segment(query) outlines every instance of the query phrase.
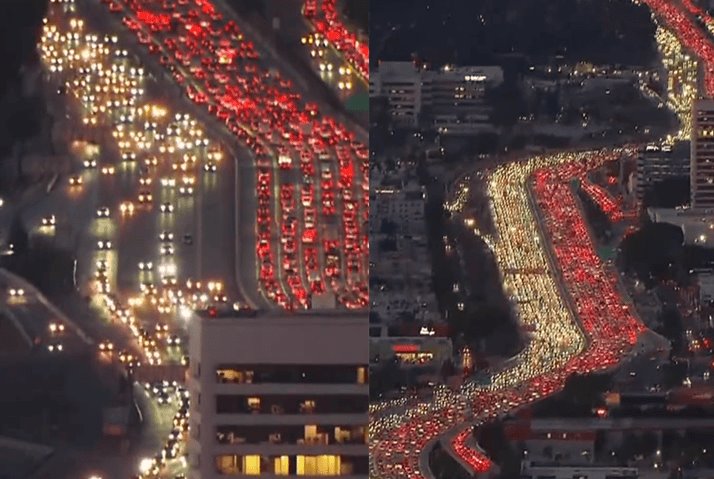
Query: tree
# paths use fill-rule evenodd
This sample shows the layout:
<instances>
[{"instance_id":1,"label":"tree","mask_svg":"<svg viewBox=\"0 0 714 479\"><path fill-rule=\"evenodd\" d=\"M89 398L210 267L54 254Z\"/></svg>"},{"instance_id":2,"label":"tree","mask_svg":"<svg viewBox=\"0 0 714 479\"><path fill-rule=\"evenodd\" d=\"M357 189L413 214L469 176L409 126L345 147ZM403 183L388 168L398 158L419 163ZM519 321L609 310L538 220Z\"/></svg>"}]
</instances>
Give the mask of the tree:
<instances>
[{"instance_id":1,"label":"tree","mask_svg":"<svg viewBox=\"0 0 714 479\"><path fill-rule=\"evenodd\" d=\"M647 285L651 286L655 277L671 276L676 269L669 265L676 263L683 255L683 232L677 227L672 225L647 221L644 226L637 231L625 237L620 246L620 261L625 271L634 274Z\"/></svg>"}]
</instances>

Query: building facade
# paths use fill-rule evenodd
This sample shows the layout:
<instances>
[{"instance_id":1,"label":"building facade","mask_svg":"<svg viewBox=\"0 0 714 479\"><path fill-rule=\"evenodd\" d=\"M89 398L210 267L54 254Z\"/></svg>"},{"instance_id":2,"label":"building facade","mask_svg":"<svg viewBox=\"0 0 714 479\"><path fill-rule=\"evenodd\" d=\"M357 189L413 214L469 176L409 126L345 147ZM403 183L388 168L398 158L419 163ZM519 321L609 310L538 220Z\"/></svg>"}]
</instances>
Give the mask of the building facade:
<instances>
[{"instance_id":1,"label":"building facade","mask_svg":"<svg viewBox=\"0 0 714 479\"><path fill-rule=\"evenodd\" d=\"M367 341L354 341L368 336L368 320L365 314L314 312L307 314L219 318L194 315L189 324L189 348L190 370L187 384L190 395L189 479L216 479L234 475L258 475L263 478L337 476L353 479L366 479L368 475L367 427L368 423L368 372L369 350Z\"/></svg>"},{"instance_id":2,"label":"building facade","mask_svg":"<svg viewBox=\"0 0 714 479\"><path fill-rule=\"evenodd\" d=\"M667 145L660 146L652 144L647 146L640 151L637 158L635 176L635 195L638 200L642 200L647 192L653 185L670 178L685 178L689 175L690 169L690 161L687 155L678 154L678 151L673 151L672 147Z\"/></svg>"},{"instance_id":3,"label":"building facade","mask_svg":"<svg viewBox=\"0 0 714 479\"><path fill-rule=\"evenodd\" d=\"M503 70L497 66L479 66L457 67L446 66L437 71L421 69L411 62L380 62L378 70L370 73L370 97L381 96L387 98L392 118L395 123L404 126L417 127L425 115L434 127L442 134L468 134L492 129L490 122L490 110L484 101L487 88L499 85L503 80Z\"/></svg>"},{"instance_id":4,"label":"building facade","mask_svg":"<svg viewBox=\"0 0 714 479\"><path fill-rule=\"evenodd\" d=\"M382 96L387 98L391 117L396 124L411 127L417 127L421 111L422 91L422 84L421 73L412 62L381 62L378 71L370 72L369 97Z\"/></svg>"},{"instance_id":5,"label":"building facade","mask_svg":"<svg viewBox=\"0 0 714 479\"><path fill-rule=\"evenodd\" d=\"M690 170L691 190L691 205L693 209L702 210L714 209L714 99L701 99L694 102L693 109L691 148L691 166Z\"/></svg>"}]
</instances>

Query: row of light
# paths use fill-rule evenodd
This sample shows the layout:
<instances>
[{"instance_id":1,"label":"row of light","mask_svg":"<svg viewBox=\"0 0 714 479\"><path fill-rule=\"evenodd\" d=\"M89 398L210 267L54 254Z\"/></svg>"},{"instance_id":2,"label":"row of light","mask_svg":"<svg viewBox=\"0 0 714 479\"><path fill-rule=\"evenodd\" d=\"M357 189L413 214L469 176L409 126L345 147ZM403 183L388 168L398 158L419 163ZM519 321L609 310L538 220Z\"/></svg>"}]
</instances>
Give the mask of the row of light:
<instances>
[{"instance_id":1,"label":"row of light","mask_svg":"<svg viewBox=\"0 0 714 479\"><path fill-rule=\"evenodd\" d=\"M206 171L215 171L215 164L224 156L220 149L212 146L197 123L186 114L171 114L165 106L143 103L145 73L143 68L132 66L127 51L117 47L117 37L101 36L85 33L83 20L76 18L65 18L52 5L44 29L41 47L42 59L50 72L56 74L66 86L68 92L79 101L84 125L108 126L124 161L132 162L149 153L155 154L145 159L146 166L157 166L181 151L181 157L171 166L184 178L195 184L195 177L185 175L192 170L198 159L203 161ZM96 274L96 295L109 316L129 329L141 348L141 356L125 351L114 353L114 345L106 340L100 343L100 354L117 359L129 368L136 368L144 361L154 365L163 362L159 343L151 338L143 338L134 309L148 305L161 314L183 311L183 316L190 316L192 310L206 300L227 300L223 294L221 282L211 282L212 290L197 288L195 282L187 286L187 293L176 287L176 264L171 262L159 266L162 277L162 288L157 288L150 284L143 284L139 295L127 299L128 305L110 293L109 281L110 273L108 261L104 259L98 262ZM140 187L151 186L151 177L142 177ZM79 189L83 183L78 175L70 186ZM122 212L134 211L134 205L125 201ZM167 178L162 178L161 184L171 188ZM177 421L187 425L184 414ZM166 334L165 326L155 334ZM86 167L97 167L95 162Z\"/></svg>"}]
</instances>

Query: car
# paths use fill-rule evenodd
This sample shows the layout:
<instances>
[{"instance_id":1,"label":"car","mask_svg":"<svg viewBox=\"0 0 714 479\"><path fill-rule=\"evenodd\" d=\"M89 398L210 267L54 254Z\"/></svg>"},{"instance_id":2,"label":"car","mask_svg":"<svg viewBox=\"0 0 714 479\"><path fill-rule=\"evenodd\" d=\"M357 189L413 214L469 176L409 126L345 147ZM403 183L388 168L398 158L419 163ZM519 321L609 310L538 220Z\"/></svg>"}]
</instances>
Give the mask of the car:
<instances>
[{"instance_id":1,"label":"car","mask_svg":"<svg viewBox=\"0 0 714 479\"><path fill-rule=\"evenodd\" d=\"M160 249L160 254L164 256L169 256L174 255L174 249L173 245L169 244L163 244Z\"/></svg>"},{"instance_id":2,"label":"car","mask_svg":"<svg viewBox=\"0 0 714 479\"><path fill-rule=\"evenodd\" d=\"M194 188L191 186L181 186L179 189L179 194L186 196L192 195L194 192Z\"/></svg>"},{"instance_id":3,"label":"car","mask_svg":"<svg viewBox=\"0 0 714 479\"><path fill-rule=\"evenodd\" d=\"M204 165L204 171L209 172L216 172L217 170L217 165L216 167L215 163L209 162L205 164Z\"/></svg>"},{"instance_id":4,"label":"car","mask_svg":"<svg viewBox=\"0 0 714 479\"><path fill-rule=\"evenodd\" d=\"M134 211L135 207L133 203L128 201L127 201L120 203L120 211L122 214L126 214L130 215L134 213Z\"/></svg>"},{"instance_id":5,"label":"car","mask_svg":"<svg viewBox=\"0 0 714 479\"><path fill-rule=\"evenodd\" d=\"M176 184L176 180L173 178L162 178L161 181L161 185L167 187L174 187Z\"/></svg>"},{"instance_id":6,"label":"car","mask_svg":"<svg viewBox=\"0 0 714 479\"><path fill-rule=\"evenodd\" d=\"M173 241L174 237L173 233L166 231L162 231L159 236L159 240L162 242L169 242Z\"/></svg>"},{"instance_id":7,"label":"car","mask_svg":"<svg viewBox=\"0 0 714 479\"><path fill-rule=\"evenodd\" d=\"M110 215L110 211L108 207L104 206L99 208L98 208L96 212L96 216L99 218L108 218Z\"/></svg>"},{"instance_id":8,"label":"car","mask_svg":"<svg viewBox=\"0 0 714 479\"><path fill-rule=\"evenodd\" d=\"M97 163L96 160L92 159L91 159L84 160L83 165L83 166L88 169L91 168L95 168L97 167Z\"/></svg>"},{"instance_id":9,"label":"car","mask_svg":"<svg viewBox=\"0 0 714 479\"><path fill-rule=\"evenodd\" d=\"M55 334L60 333L58 334L64 333L65 326L61 323L57 323L53 321L54 322L51 322L49 327L50 329L50 333Z\"/></svg>"},{"instance_id":10,"label":"car","mask_svg":"<svg viewBox=\"0 0 714 479\"><path fill-rule=\"evenodd\" d=\"M144 205L148 204L149 203L153 200L153 194L147 191L141 191L138 196L138 203Z\"/></svg>"},{"instance_id":11,"label":"car","mask_svg":"<svg viewBox=\"0 0 714 479\"><path fill-rule=\"evenodd\" d=\"M98 241L97 242L97 246L99 250L109 250L113 247L111 241L107 240L100 240Z\"/></svg>"},{"instance_id":12,"label":"car","mask_svg":"<svg viewBox=\"0 0 714 479\"><path fill-rule=\"evenodd\" d=\"M165 202L166 203L162 203L160 207L160 211L163 213L173 213L174 209L174 207L171 203Z\"/></svg>"},{"instance_id":13,"label":"car","mask_svg":"<svg viewBox=\"0 0 714 479\"><path fill-rule=\"evenodd\" d=\"M54 353L58 352L62 352L64 348L62 344L60 343L49 343L47 347L48 351Z\"/></svg>"},{"instance_id":14,"label":"car","mask_svg":"<svg viewBox=\"0 0 714 479\"><path fill-rule=\"evenodd\" d=\"M181 338L174 334L167 337L167 342L168 346L179 346L181 343Z\"/></svg>"},{"instance_id":15,"label":"car","mask_svg":"<svg viewBox=\"0 0 714 479\"><path fill-rule=\"evenodd\" d=\"M140 176L139 182L141 186L150 186L152 183L152 179L153 178L149 177L142 176L141 178Z\"/></svg>"},{"instance_id":16,"label":"car","mask_svg":"<svg viewBox=\"0 0 714 479\"><path fill-rule=\"evenodd\" d=\"M183 243L189 245L190 245L193 243L193 239L191 234L184 234L183 239Z\"/></svg>"},{"instance_id":17,"label":"car","mask_svg":"<svg viewBox=\"0 0 714 479\"><path fill-rule=\"evenodd\" d=\"M102 174L107 175L114 175L115 173L115 167L113 166L104 166L106 167L102 167L101 172Z\"/></svg>"},{"instance_id":18,"label":"car","mask_svg":"<svg viewBox=\"0 0 714 479\"><path fill-rule=\"evenodd\" d=\"M101 352L110 352L114 350L114 344L108 341L103 341L99 343L98 347Z\"/></svg>"},{"instance_id":19,"label":"car","mask_svg":"<svg viewBox=\"0 0 714 479\"><path fill-rule=\"evenodd\" d=\"M8 294L12 297L22 297L26 294L25 293L24 289L20 288L11 288L8 290Z\"/></svg>"},{"instance_id":20,"label":"car","mask_svg":"<svg viewBox=\"0 0 714 479\"><path fill-rule=\"evenodd\" d=\"M141 271L149 271L153 270L153 263L151 262L140 262L139 261L138 266Z\"/></svg>"},{"instance_id":21,"label":"car","mask_svg":"<svg viewBox=\"0 0 714 479\"><path fill-rule=\"evenodd\" d=\"M77 175L71 175L68 180L68 184L71 186L80 186L83 184L83 180L81 176Z\"/></svg>"},{"instance_id":22,"label":"car","mask_svg":"<svg viewBox=\"0 0 714 479\"><path fill-rule=\"evenodd\" d=\"M171 396L166 392L162 390L161 391L160 390L156 396L157 400L158 404L169 404L173 401L172 400Z\"/></svg>"},{"instance_id":23,"label":"car","mask_svg":"<svg viewBox=\"0 0 714 479\"><path fill-rule=\"evenodd\" d=\"M56 219L55 215L48 215L50 216L43 217L41 221L42 226L45 227L54 227L56 224Z\"/></svg>"}]
</instances>

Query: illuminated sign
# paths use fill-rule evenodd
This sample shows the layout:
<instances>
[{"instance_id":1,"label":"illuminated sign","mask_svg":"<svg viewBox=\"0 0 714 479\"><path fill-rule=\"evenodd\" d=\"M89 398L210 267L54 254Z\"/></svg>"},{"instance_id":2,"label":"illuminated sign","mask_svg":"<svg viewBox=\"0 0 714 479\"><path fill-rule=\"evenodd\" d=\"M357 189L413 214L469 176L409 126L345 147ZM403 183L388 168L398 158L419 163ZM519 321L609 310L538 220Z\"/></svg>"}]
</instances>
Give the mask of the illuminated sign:
<instances>
[{"instance_id":1,"label":"illuminated sign","mask_svg":"<svg viewBox=\"0 0 714 479\"><path fill-rule=\"evenodd\" d=\"M392 349L394 353L412 353L419 352L421 348L416 344L399 344L394 346L393 344Z\"/></svg>"},{"instance_id":2,"label":"illuminated sign","mask_svg":"<svg viewBox=\"0 0 714 479\"><path fill-rule=\"evenodd\" d=\"M434 329L426 328L428 327L424 326L422 328L421 326L420 332L419 334L423 336L433 336L436 334L435 333Z\"/></svg>"}]
</instances>

